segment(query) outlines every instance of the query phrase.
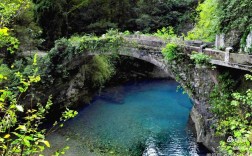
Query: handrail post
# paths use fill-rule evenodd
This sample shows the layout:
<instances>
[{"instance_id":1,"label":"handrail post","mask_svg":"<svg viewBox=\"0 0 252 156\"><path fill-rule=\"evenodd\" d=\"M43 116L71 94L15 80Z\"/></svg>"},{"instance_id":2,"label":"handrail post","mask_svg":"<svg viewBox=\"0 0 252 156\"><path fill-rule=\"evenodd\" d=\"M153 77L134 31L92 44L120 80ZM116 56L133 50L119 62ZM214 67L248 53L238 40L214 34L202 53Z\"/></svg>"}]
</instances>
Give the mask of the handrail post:
<instances>
[{"instance_id":1,"label":"handrail post","mask_svg":"<svg viewBox=\"0 0 252 156\"><path fill-rule=\"evenodd\" d=\"M224 59L225 63L228 63L230 60L230 52L234 49L231 47L227 47L225 50L225 58Z\"/></svg>"},{"instance_id":2,"label":"handrail post","mask_svg":"<svg viewBox=\"0 0 252 156\"><path fill-rule=\"evenodd\" d=\"M225 40L224 42L225 38L225 35L223 34L218 34L220 35L216 35L215 46L217 49L221 49L225 47Z\"/></svg>"},{"instance_id":3,"label":"handrail post","mask_svg":"<svg viewBox=\"0 0 252 156\"><path fill-rule=\"evenodd\" d=\"M204 44L200 45L200 47L199 52L202 53L203 53L203 48L204 50L207 46L207 44Z\"/></svg>"}]
</instances>

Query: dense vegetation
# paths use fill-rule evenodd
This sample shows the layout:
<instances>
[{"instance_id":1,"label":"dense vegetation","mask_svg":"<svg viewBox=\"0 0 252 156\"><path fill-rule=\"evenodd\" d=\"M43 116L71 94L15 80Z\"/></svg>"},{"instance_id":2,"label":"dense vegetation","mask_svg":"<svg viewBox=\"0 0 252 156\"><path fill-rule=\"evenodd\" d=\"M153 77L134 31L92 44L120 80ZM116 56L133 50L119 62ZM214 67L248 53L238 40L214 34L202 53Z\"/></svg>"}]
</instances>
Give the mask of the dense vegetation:
<instances>
[{"instance_id":1,"label":"dense vegetation","mask_svg":"<svg viewBox=\"0 0 252 156\"><path fill-rule=\"evenodd\" d=\"M0 75L0 84L1 88L0 93L0 154L5 156L10 155L32 155L36 153L41 153L45 147L50 147L50 143L44 138L47 134L62 126L66 120L77 115L77 112L66 108L66 110L62 112L61 118L54 122L53 127L49 130L44 129L40 126L44 123L46 115L49 111L53 104L51 95L45 99L40 99L39 90L35 89L35 85L41 81L40 70L38 63L37 55L35 55L33 59L28 59L26 63L23 63L22 60L13 59L9 60L8 57L13 57L16 51L19 47L19 42L17 38L11 35L13 35L7 27L11 25L14 20L14 18L20 15L29 8L31 3L28 1L7 1L9 0L0 3L1 8L0 10L1 14L0 37L0 46L1 54L6 54L6 57L1 58ZM64 153L65 148L62 148L60 153ZM58 155L59 151L54 154Z\"/></svg>"},{"instance_id":2,"label":"dense vegetation","mask_svg":"<svg viewBox=\"0 0 252 156\"><path fill-rule=\"evenodd\" d=\"M57 0L53 1L49 0L34 0L36 13L35 11L36 20L43 30L43 36L47 41L44 45L51 47L54 40L64 36L69 36L75 33L89 33L102 34L106 32L106 30L113 28L122 31L128 30L133 31L152 32L165 26L171 26L176 27L176 32L185 32L184 29L187 30L191 28L190 26L194 19L194 9L198 2L194 0L151 0L153 1L145 0L123 0L119 1L115 0L68 0L70 1L62 0Z\"/></svg>"},{"instance_id":3,"label":"dense vegetation","mask_svg":"<svg viewBox=\"0 0 252 156\"><path fill-rule=\"evenodd\" d=\"M246 39L248 35L252 29L252 25L251 10L252 5L250 0L244 0L240 1L236 0L206 0L197 7L198 15L196 26L194 28L188 35L188 39L199 39L207 41L214 41L216 34L221 34L221 33L225 34L225 42L226 46L233 46L237 51L240 47L242 51L245 51ZM246 52L251 54L251 49L247 49Z\"/></svg>"},{"instance_id":4,"label":"dense vegetation","mask_svg":"<svg viewBox=\"0 0 252 156\"><path fill-rule=\"evenodd\" d=\"M212 107L212 111L217 119L218 120L215 124L217 135L226 137L226 140L221 141L220 146L220 153L231 155L251 155L252 151L251 142L252 144L251 125L251 106L252 98L250 82L245 83L248 88L240 90L237 85L239 81L236 81L226 74L224 74L219 77L219 85L216 85L211 94L210 102ZM245 48L247 35L251 32L252 25L251 10L252 4L250 0L245 0L241 1L235 0L206 0L198 6L197 11L199 11L198 21L194 29L188 34L188 38L193 39L200 39L208 41L214 41L215 34L225 33L225 42L226 46L231 46L235 48L235 50L241 49L241 51L251 54L251 49L252 45L246 49ZM251 81L251 75L247 74L245 77L247 81Z\"/></svg>"},{"instance_id":5,"label":"dense vegetation","mask_svg":"<svg viewBox=\"0 0 252 156\"><path fill-rule=\"evenodd\" d=\"M27 38L31 41L31 37L36 37L21 31L26 29L26 20L21 18L33 7L31 1L20 1L7 1L0 3L2 8L1 13L1 20L0 35L1 41L0 48L2 56L0 70L0 87L1 85L0 95L0 155L31 155L42 152L46 147L50 147L50 143L44 137L60 127L61 127L66 120L77 115L77 112L69 109L72 105L71 100L64 103L53 103L55 100L55 93L57 94L60 89L67 89L60 87L54 91L50 86L57 86L69 80L75 72L76 68L72 68L71 64L71 60L86 52L91 52L95 50L100 50L101 54L105 51L116 51L121 41L117 31L110 31L104 37L88 36L81 37L75 36L69 39L62 39L57 41L47 57L41 58L37 55L32 58L18 58L16 54L23 48L18 45L35 47L30 44L24 45L30 41L23 41ZM114 68L110 62L111 57L101 55L92 57L91 59L87 58L81 69L84 73L83 82L88 91L91 88L99 88L114 74ZM63 112L60 118L56 117L51 129L43 129L43 123L48 122L47 115L52 107L54 111ZM56 155L63 154L68 147L63 147L54 153ZM12 28L21 28L20 34ZM27 28L32 32L32 26ZM11 8L15 6L18 8ZM53 121L49 121L51 124Z\"/></svg>"},{"instance_id":6,"label":"dense vegetation","mask_svg":"<svg viewBox=\"0 0 252 156\"><path fill-rule=\"evenodd\" d=\"M220 85L215 86L212 92L210 97L210 101L212 106L212 110L218 119L218 120L215 126L217 127L217 136L226 136L227 139L220 142L220 147L221 152L226 153L230 155L237 155L241 156L246 155L251 155L252 151L251 143L252 141L251 125L252 91L248 85L244 90L236 89L235 81L231 78L229 74L225 73L219 77ZM244 81L252 81L252 76L246 73ZM251 83L246 83L246 84L252 84Z\"/></svg>"}]
</instances>

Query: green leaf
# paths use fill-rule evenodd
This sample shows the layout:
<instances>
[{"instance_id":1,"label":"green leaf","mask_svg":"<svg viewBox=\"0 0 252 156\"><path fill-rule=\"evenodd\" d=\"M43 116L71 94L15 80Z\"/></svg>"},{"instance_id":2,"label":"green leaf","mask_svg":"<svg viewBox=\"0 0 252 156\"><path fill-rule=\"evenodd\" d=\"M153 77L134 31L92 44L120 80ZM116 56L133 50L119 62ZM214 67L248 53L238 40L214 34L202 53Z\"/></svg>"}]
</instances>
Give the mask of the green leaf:
<instances>
[{"instance_id":1,"label":"green leaf","mask_svg":"<svg viewBox=\"0 0 252 156\"><path fill-rule=\"evenodd\" d=\"M20 138L22 135L15 132L12 132L12 134L13 134Z\"/></svg>"},{"instance_id":2,"label":"green leaf","mask_svg":"<svg viewBox=\"0 0 252 156\"><path fill-rule=\"evenodd\" d=\"M232 102L231 100L231 105L236 106L238 106L240 104L239 101L233 100Z\"/></svg>"},{"instance_id":3,"label":"green leaf","mask_svg":"<svg viewBox=\"0 0 252 156\"><path fill-rule=\"evenodd\" d=\"M33 65L37 65L37 54L38 56L37 52L34 56L33 63Z\"/></svg>"},{"instance_id":4,"label":"green leaf","mask_svg":"<svg viewBox=\"0 0 252 156\"><path fill-rule=\"evenodd\" d=\"M0 138L0 142L4 142L4 139L2 138Z\"/></svg>"},{"instance_id":5,"label":"green leaf","mask_svg":"<svg viewBox=\"0 0 252 156\"><path fill-rule=\"evenodd\" d=\"M30 147L31 146L30 141L24 138L23 141L24 145L28 147Z\"/></svg>"},{"instance_id":6,"label":"green leaf","mask_svg":"<svg viewBox=\"0 0 252 156\"><path fill-rule=\"evenodd\" d=\"M30 141L34 140L34 138L30 136L25 136L26 141L27 140L32 140Z\"/></svg>"},{"instance_id":7,"label":"green leaf","mask_svg":"<svg viewBox=\"0 0 252 156\"><path fill-rule=\"evenodd\" d=\"M21 112L24 112L24 110L23 106L19 105L16 105L17 110Z\"/></svg>"},{"instance_id":8,"label":"green leaf","mask_svg":"<svg viewBox=\"0 0 252 156\"><path fill-rule=\"evenodd\" d=\"M16 130L21 129L19 130L26 131L27 131L27 129L25 125L19 125L17 129L16 127Z\"/></svg>"},{"instance_id":9,"label":"green leaf","mask_svg":"<svg viewBox=\"0 0 252 156\"><path fill-rule=\"evenodd\" d=\"M19 86L17 87L21 93L26 91L25 90L23 87L22 87Z\"/></svg>"},{"instance_id":10,"label":"green leaf","mask_svg":"<svg viewBox=\"0 0 252 156\"><path fill-rule=\"evenodd\" d=\"M235 137L237 138L242 136L241 132L237 131L235 131L234 134Z\"/></svg>"},{"instance_id":11,"label":"green leaf","mask_svg":"<svg viewBox=\"0 0 252 156\"><path fill-rule=\"evenodd\" d=\"M8 139L10 136L10 134L6 134L4 137L4 139Z\"/></svg>"},{"instance_id":12,"label":"green leaf","mask_svg":"<svg viewBox=\"0 0 252 156\"><path fill-rule=\"evenodd\" d=\"M6 100L4 98L0 98L0 101L3 102Z\"/></svg>"},{"instance_id":13,"label":"green leaf","mask_svg":"<svg viewBox=\"0 0 252 156\"><path fill-rule=\"evenodd\" d=\"M48 141L44 140L45 141L41 141L48 147L50 147L50 143Z\"/></svg>"}]
</instances>

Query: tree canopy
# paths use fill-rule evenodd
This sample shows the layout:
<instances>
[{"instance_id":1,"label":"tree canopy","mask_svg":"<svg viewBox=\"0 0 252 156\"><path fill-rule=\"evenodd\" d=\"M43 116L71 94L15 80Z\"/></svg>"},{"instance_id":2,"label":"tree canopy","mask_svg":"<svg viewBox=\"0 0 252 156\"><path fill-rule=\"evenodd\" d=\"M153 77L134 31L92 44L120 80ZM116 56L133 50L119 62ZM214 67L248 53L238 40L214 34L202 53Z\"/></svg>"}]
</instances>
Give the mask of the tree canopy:
<instances>
[{"instance_id":1,"label":"tree canopy","mask_svg":"<svg viewBox=\"0 0 252 156\"><path fill-rule=\"evenodd\" d=\"M106 32L106 30L113 28L123 31L127 30L132 31L141 31L147 33L155 31L163 27L174 26L177 32L184 32L184 30L189 28L184 26L191 26L187 23L193 23L194 18L193 16L194 10L198 2L194 0L154 0L150 1L144 0L91 0L53 0L55 1L47 0L34 0L35 5L35 13L37 21L44 31L43 34L47 41L47 46L52 46L53 41L61 37L70 35L76 33L89 33L102 34Z\"/></svg>"}]
</instances>

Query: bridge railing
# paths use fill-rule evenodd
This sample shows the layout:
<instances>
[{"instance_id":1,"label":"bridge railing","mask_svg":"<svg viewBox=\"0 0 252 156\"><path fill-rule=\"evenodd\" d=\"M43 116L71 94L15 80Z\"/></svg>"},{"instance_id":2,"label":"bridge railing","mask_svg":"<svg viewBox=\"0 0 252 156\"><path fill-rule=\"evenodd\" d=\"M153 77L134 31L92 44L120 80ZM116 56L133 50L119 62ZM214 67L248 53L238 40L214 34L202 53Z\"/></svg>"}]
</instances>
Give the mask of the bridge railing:
<instances>
[{"instance_id":1,"label":"bridge railing","mask_svg":"<svg viewBox=\"0 0 252 156\"><path fill-rule=\"evenodd\" d=\"M252 71L252 55L236 53L232 53L230 48L227 48L225 51L214 49L214 45L213 43L198 41L183 41L182 39L178 39L177 42L186 49L187 54L191 54L192 51L201 52L210 56L211 56L211 63L218 65L234 68L240 69L243 70ZM134 35L126 37L126 40L132 41L137 43L139 47L143 47L151 49L155 49L161 52L161 49L170 41L165 41L157 37L152 36L138 35ZM207 45L207 47L211 47L212 48L207 48L203 45Z\"/></svg>"}]
</instances>

